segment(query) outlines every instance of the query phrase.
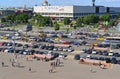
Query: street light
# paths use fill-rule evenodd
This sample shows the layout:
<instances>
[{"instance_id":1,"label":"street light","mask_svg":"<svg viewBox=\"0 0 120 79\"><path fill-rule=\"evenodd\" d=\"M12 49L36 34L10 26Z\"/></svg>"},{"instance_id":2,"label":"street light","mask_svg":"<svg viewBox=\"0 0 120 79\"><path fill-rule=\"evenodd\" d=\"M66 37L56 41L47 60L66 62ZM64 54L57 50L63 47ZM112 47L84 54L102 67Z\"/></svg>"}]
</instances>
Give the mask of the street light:
<instances>
[{"instance_id":1,"label":"street light","mask_svg":"<svg viewBox=\"0 0 120 79\"><path fill-rule=\"evenodd\" d=\"M13 50L15 56L16 52L15 54L15 23L13 23L10 19L10 24L11 22L12 26L14 26L13 29L13 33L14 35L12 40L13 42L13 48L14 52Z\"/></svg>"}]
</instances>

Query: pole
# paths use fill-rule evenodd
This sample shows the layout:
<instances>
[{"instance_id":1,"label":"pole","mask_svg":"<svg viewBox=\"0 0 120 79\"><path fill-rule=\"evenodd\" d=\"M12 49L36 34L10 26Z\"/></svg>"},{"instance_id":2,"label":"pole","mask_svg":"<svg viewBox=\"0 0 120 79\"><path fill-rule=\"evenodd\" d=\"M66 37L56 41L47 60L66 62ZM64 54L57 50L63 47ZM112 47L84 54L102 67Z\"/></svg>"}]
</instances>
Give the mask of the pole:
<instances>
[{"instance_id":1,"label":"pole","mask_svg":"<svg viewBox=\"0 0 120 79\"><path fill-rule=\"evenodd\" d=\"M15 50L15 24L13 28L14 29L13 33L14 33L13 45L13 46L14 52L13 50L14 54L15 55L16 55Z\"/></svg>"}]
</instances>

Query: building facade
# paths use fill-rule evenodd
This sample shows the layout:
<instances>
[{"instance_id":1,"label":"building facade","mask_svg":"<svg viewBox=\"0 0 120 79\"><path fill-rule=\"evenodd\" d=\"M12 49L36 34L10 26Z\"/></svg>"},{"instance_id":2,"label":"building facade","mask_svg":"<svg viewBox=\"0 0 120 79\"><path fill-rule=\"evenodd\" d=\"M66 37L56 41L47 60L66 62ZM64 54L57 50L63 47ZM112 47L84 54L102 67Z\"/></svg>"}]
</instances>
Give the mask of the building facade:
<instances>
[{"instance_id":1,"label":"building facade","mask_svg":"<svg viewBox=\"0 0 120 79\"><path fill-rule=\"evenodd\" d=\"M43 16L51 17L52 18L57 18L61 19L65 17L72 18L70 19L75 19L79 17L83 17L89 14L95 14L99 16L103 14L109 13L113 16L116 16L119 12L120 14L120 7L111 7L97 6L76 6L72 5L74 6L34 6L33 11L34 13L38 13L42 15Z\"/></svg>"}]
</instances>

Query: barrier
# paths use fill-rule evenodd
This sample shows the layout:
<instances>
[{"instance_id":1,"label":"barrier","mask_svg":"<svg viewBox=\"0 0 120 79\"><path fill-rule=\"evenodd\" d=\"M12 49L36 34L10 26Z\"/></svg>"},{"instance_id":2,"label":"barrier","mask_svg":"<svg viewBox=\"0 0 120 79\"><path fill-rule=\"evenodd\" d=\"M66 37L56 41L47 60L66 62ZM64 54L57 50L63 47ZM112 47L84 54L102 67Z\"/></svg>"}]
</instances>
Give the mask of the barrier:
<instances>
[{"instance_id":1,"label":"barrier","mask_svg":"<svg viewBox=\"0 0 120 79\"><path fill-rule=\"evenodd\" d=\"M106 68L111 68L111 64L110 63L106 63L106 61L95 60L87 59L80 59L79 64L83 64L92 65L99 66L103 65L105 69Z\"/></svg>"}]
</instances>

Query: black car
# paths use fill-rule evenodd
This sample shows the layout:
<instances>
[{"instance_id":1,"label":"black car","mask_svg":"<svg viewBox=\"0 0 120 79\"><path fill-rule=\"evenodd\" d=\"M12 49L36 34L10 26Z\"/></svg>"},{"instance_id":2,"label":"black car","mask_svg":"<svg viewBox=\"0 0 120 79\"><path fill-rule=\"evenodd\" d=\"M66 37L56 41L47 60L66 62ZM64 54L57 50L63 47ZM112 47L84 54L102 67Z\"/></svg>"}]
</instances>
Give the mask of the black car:
<instances>
[{"instance_id":1,"label":"black car","mask_svg":"<svg viewBox=\"0 0 120 79\"><path fill-rule=\"evenodd\" d=\"M120 60L117 60L117 64L120 64Z\"/></svg>"},{"instance_id":2,"label":"black car","mask_svg":"<svg viewBox=\"0 0 120 79\"><path fill-rule=\"evenodd\" d=\"M49 46L49 50L53 50L54 48L54 46Z\"/></svg>"},{"instance_id":3,"label":"black car","mask_svg":"<svg viewBox=\"0 0 120 79\"><path fill-rule=\"evenodd\" d=\"M80 55L78 54L77 53L74 57L75 60L79 60L80 59Z\"/></svg>"},{"instance_id":4,"label":"black car","mask_svg":"<svg viewBox=\"0 0 120 79\"><path fill-rule=\"evenodd\" d=\"M120 57L120 54L116 52L116 53L113 54L114 57Z\"/></svg>"},{"instance_id":5,"label":"black car","mask_svg":"<svg viewBox=\"0 0 120 79\"><path fill-rule=\"evenodd\" d=\"M98 51L97 53L98 55L102 55L104 53L102 51Z\"/></svg>"},{"instance_id":6,"label":"black car","mask_svg":"<svg viewBox=\"0 0 120 79\"><path fill-rule=\"evenodd\" d=\"M40 46L37 44L35 44L31 47L34 48L38 48Z\"/></svg>"},{"instance_id":7,"label":"black car","mask_svg":"<svg viewBox=\"0 0 120 79\"><path fill-rule=\"evenodd\" d=\"M109 58L105 58L105 60L107 63L111 63L111 59Z\"/></svg>"},{"instance_id":8,"label":"black car","mask_svg":"<svg viewBox=\"0 0 120 79\"><path fill-rule=\"evenodd\" d=\"M50 46L46 46L45 49L48 50Z\"/></svg>"},{"instance_id":9,"label":"black car","mask_svg":"<svg viewBox=\"0 0 120 79\"><path fill-rule=\"evenodd\" d=\"M111 58L111 63L113 64L117 64L117 62L116 58L112 57L114 58Z\"/></svg>"},{"instance_id":10,"label":"black car","mask_svg":"<svg viewBox=\"0 0 120 79\"><path fill-rule=\"evenodd\" d=\"M43 45L39 48L44 49L46 48L46 45Z\"/></svg>"},{"instance_id":11,"label":"black car","mask_svg":"<svg viewBox=\"0 0 120 79\"><path fill-rule=\"evenodd\" d=\"M29 46L30 45L27 44L23 45L23 48L28 48Z\"/></svg>"},{"instance_id":12,"label":"black car","mask_svg":"<svg viewBox=\"0 0 120 79\"><path fill-rule=\"evenodd\" d=\"M106 51L105 50L102 54L105 56L108 56L108 52Z\"/></svg>"},{"instance_id":13,"label":"black car","mask_svg":"<svg viewBox=\"0 0 120 79\"><path fill-rule=\"evenodd\" d=\"M98 57L92 56L94 57L92 57L89 59L98 60Z\"/></svg>"},{"instance_id":14,"label":"black car","mask_svg":"<svg viewBox=\"0 0 120 79\"><path fill-rule=\"evenodd\" d=\"M104 57L99 57L99 60L104 61L105 60Z\"/></svg>"},{"instance_id":15,"label":"black car","mask_svg":"<svg viewBox=\"0 0 120 79\"><path fill-rule=\"evenodd\" d=\"M90 49L86 50L86 52L87 54L91 54L93 52L91 51L93 50Z\"/></svg>"}]
</instances>

